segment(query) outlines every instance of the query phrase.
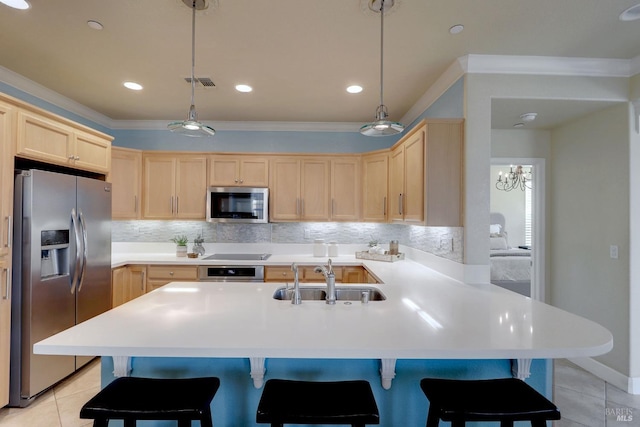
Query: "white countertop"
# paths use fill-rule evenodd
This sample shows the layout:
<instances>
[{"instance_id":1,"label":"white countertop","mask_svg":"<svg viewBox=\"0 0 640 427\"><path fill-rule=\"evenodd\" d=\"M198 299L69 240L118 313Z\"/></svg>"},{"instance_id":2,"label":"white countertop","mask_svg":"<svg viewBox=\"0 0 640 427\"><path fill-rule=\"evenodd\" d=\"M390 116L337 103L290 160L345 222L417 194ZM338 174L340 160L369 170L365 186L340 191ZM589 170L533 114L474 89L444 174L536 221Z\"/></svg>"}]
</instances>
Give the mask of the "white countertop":
<instances>
[{"instance_id":1,"label":"white countertop","mask_svg":"<svg viewBox=\"0 0 640 427\"><path fill-rule=\"evenodd\" d=\"M335 264L363 264L385 284L376 285L387 297L386 301L329 305L321 301L305 301L300 305L272 299L273 292L283 283L246 283L174 282L36 344L33 351L44 354L186 357L368 358L420 359L555 358L596 356L612 349L612 335L604 327L583 318L491 285L470 286L451 279L411 260L390 263L360 260L350 255L332 258ZM205 264L203 260L148 253L114 255L114 266L135 263ZM303 255L274 254L265 264L316 264L327 259Z\"/></svg>"}]
</instances>

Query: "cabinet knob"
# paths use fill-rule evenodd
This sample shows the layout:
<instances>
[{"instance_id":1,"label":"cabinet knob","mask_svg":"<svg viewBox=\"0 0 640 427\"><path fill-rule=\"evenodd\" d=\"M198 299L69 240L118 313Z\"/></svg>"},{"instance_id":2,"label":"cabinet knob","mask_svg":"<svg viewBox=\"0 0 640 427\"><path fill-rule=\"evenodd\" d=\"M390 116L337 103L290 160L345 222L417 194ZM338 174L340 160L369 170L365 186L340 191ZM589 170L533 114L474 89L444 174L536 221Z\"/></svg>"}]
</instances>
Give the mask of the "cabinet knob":
<instances>
[{"instance_id":1,"label":"cabinet knob","mask_svg":"<svg viewBox=\"0 0 640 427\"><path fill-rule=\"evenodd\" d=\"M174 275L174 272L172 271L168 273L172 276Z\"/></svg>"},{"instance_id":2,"label":"cabinet knob","mask_svg":"<svg viewBox=\"0 0 640 427\"><path fill-rule=\"evenodd\" d=\"M80 160L80 157L79 156L75 156L74 159L75 160Z\"/></svg>"}]
</instances>

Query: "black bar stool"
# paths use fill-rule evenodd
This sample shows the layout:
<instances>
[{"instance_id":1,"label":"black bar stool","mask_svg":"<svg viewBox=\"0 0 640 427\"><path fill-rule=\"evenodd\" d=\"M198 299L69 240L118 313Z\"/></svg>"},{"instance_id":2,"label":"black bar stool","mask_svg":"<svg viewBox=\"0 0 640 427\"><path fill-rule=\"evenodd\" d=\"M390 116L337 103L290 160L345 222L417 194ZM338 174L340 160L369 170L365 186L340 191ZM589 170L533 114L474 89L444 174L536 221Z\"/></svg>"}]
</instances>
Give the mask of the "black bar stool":
<instances>
[{"instance_id":1,"label":"black bar stool","mask_svg":"<svg viewBox=\"0 0 640 427\"><path fill-rule=\"evenodd\" d=\"M557 407L543 396L523 381L513 378L482 380L458 380L425 378L421 380L420 386L429 401L429 409L426 427L437 427L440 419L451 422L452 427L463 427L466 421L499 421L502 427L511 427L515 421L530 421L533 427L546 427L546 420L558 420L562 417Z\"/></svg>"},{"instance_id":2,"label":"black bar stool","mask_svg":"<svg viewBox=\"0 0 640 427\"><path fill-rule=\"evenodd\" d=\"M267 423L274 427L281 427L285 424L315 424L348 425L356 427L363 427L367 424L379 424L379 414L376 402L370 385L367 381L359 380L353 381L319 382L272 379L266 382L258 407L256 418L257 423Z\"/></svg>"},{"instance_id":3,"label":"black bar stool","mask_svg":"<svg viewBox=\"0 0 640 427\"><path fill-rule=\"evenodd\" d=\"M80 419L94 419L93 427L107 427L110 419L124 420L124 427L135 427L137 420L177 420L179 427L186 427L191 426L191 420L199 420L202 427L212 427L213 423L211 415L210 404L220 385L220 378L213 377L174 379L160 379L129 377L122 377L114 380L91 399L81 408Z\"/></svg>"}]
</instances>

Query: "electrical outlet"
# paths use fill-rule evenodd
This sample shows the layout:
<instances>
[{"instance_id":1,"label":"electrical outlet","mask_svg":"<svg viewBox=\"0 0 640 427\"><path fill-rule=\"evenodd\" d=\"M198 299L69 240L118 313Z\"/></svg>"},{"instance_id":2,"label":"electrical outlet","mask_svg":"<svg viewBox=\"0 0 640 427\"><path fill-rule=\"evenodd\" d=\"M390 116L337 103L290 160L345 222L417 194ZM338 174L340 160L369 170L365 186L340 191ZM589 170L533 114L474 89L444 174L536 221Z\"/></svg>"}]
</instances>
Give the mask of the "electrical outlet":
<instances>
[{"instance_id":1,"label":"electrical outlet","mask_svg":"<svg viewBox=\"0 0 640 427\"><path fill-rule=\"evenodd\" d=\"M618 255L619 249L617 245L610 245L610 258L613 259L618 259Z\"/></svg>"},{"instance_id":2,"label":"electrical outlet","mask_svg":"<svg viewBox=\"0 0 640 427\"><path fill-rule=\"evenodd\" d=\"M310 229L304 229L304 238L307 239L311 238L311 236Z\"/></svg>"}]
</instances>

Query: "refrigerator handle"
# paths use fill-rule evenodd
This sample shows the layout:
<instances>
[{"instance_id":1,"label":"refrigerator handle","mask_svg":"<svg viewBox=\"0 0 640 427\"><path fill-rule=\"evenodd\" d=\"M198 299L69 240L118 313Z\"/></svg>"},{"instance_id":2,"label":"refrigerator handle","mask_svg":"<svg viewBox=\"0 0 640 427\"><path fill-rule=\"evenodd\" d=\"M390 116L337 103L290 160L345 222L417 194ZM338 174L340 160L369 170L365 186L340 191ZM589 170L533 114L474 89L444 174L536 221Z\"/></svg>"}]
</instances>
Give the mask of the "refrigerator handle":
<instances>
[{"instance_id":1,"label":"refrigerator handle","mask_svg":"<svg viewBox=\"0 0 640 427\"><path fill-rule=\"evenodd\" d=\"M75 262L75 267L73 273L71 277L70 290L71 293L74 294L77 285L81 267L82 245L79 226L75 208L71 209L71 216L73 228L76 244L76 252L75 259L71 262Z\"/></svg>"},{"instance_id":2,"label":"refrigerator handle","mask_svg":"<svg viewBox=\"0 0 640 427\"><path fill-rule=\"evenodd\" d=\"M86 225L83 214L81 210L79 210L79 216L78 214L79 222L79 227L81 231L82 235L82 249L81 270L77 288L77 292L81 291L85 276L87 263L87 238Z\"/></svg>"}]
</instances>

